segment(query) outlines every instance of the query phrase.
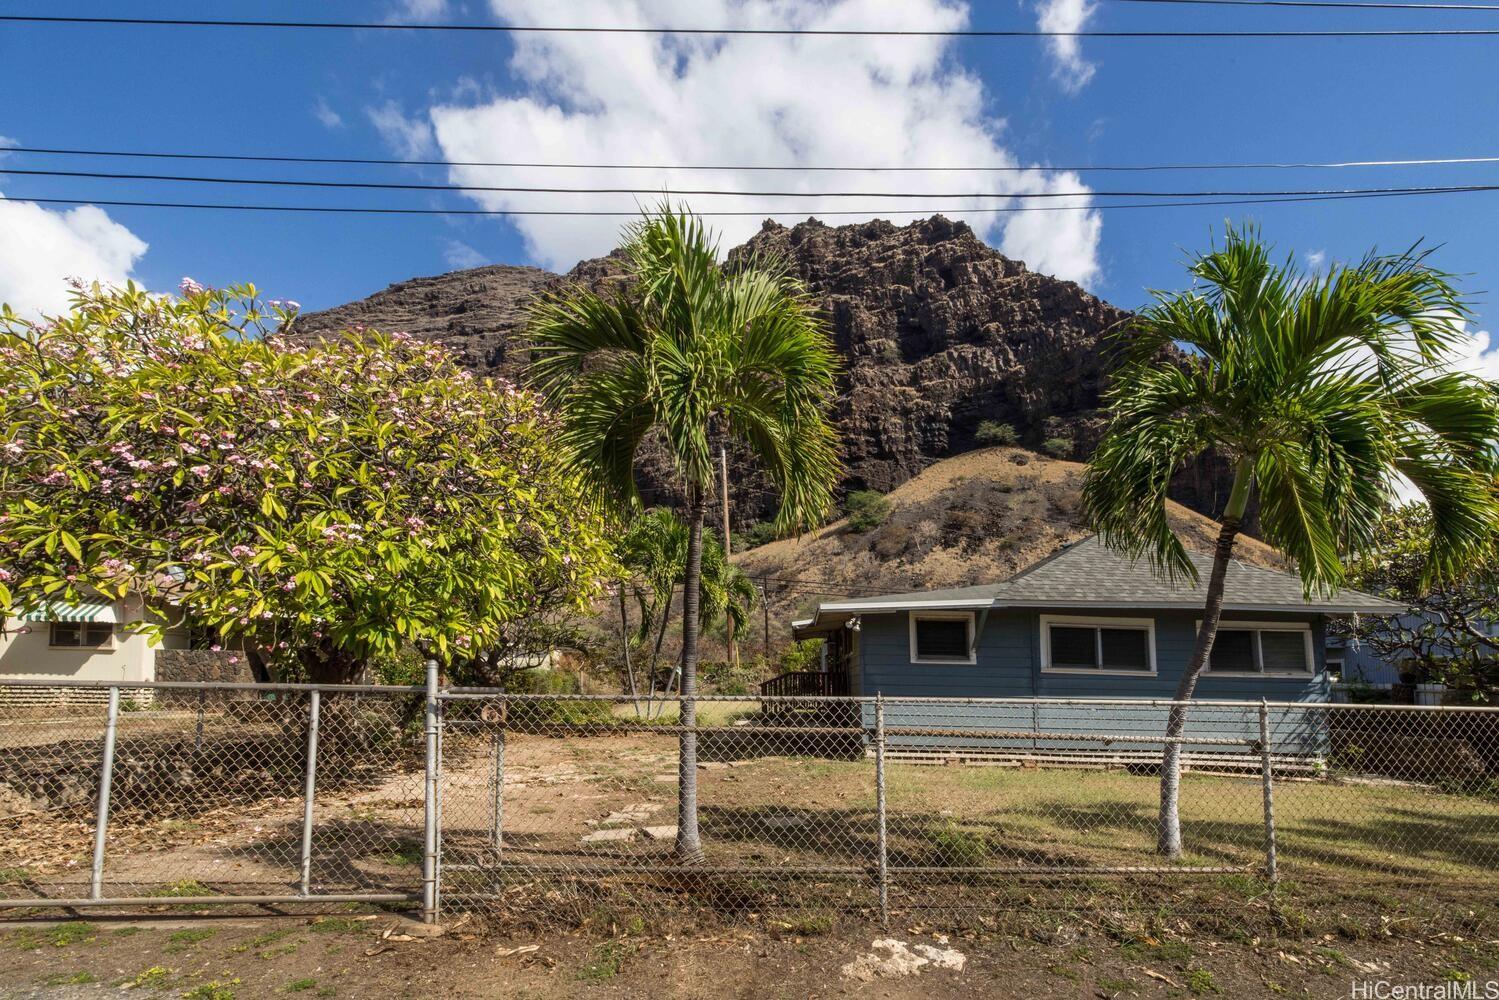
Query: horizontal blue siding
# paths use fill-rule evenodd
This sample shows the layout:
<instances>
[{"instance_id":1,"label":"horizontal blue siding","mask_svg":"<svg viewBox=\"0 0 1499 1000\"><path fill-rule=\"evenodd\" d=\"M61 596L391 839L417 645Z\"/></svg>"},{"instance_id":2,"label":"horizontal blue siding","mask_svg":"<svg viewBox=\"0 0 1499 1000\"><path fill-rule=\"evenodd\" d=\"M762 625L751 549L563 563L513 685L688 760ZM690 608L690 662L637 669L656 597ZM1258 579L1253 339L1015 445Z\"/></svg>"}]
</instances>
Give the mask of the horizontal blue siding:
<instances>
[{"instance_id":1,"label":"horizontal blue siding","mask_svg":"<svg viewBox=\"0 0 1499 1000\"><path fill-rule=\"evenodd\" d=\"M976 665L911 663L908 616L905 612L861 617L858 688L866 695L881 694L893 700L886 709L887 726L895 727L1153 736L1164 731L1166 709L1099 706L937 706L902 703L897 699L929 697L1171 699L1192 654L1198 612L1091 611L1060 609L990 612L979 640ZM1156 676L1042 672L1040 668L1040 618L1044 614L1155 619ZM1214 738L1257 739L1259 718L1252 703L1260 700L1322 702L1329 698L1324 663L1325 630L1320 616L1267 613L1241 617L1248 621L1311 623L1315 673L1308 679L1202 674L1194 698L1246 701L1244 711L1194 707L1189 717L1188 734ZM1320 717L1299 713L1294 723L1272 717L1272 747L1278 752L1322 752L1327 740ZM1158 750L1160 744L1109 744L1099 741L1025 739L1016 741L983 741L986 745L1004 748ZM931 747L973 745L973 739L906 736L891 738L891 745ZM1189 745L1188 749L1248 753L1249 747Z\"/></svg>"}]
</instances>

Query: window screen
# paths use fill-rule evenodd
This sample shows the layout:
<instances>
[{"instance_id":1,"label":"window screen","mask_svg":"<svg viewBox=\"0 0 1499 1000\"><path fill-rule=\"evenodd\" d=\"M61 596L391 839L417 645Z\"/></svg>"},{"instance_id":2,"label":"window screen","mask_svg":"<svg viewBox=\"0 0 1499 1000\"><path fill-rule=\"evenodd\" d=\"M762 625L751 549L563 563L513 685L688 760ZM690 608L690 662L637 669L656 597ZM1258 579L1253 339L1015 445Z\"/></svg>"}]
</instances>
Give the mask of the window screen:
<instances>
[{"instance_id":1,"label":"window screen","mask_svg":"<svg viewBox=\"0 0 1499 1000\"><path fill-rule=\"evenodd\" d=\"M1309 671L1306 654L1305 633L1300 631L1274 631L1266 630L1260 632L1262 666L1265 673L1288 673Z\"/></svg>"},{"instance_id":2,"label":"window screen","mask_svg":"<svg viewBox=\"0 0 1499 1000\"><path fill-rule=\"evenodd\" d=\"M1208 669L1212 672L1258 672L1254 649L1255 631L1243 629L1226 629L1220 628L1216 635L1209 659Z\"/></svg>"},{"instance_id":3,"label":"window screen","mask_svg":"<svg viewBox=\"0 0 1499 1000\"><path fill-rule=\"evenodd\" d=\"M1148 633L1144 630L1134 629L1101 628L1100 635L1102 654L1102 665L1103 669L1149 671Z\"/></svg>"},{"instance_id":4,"label":"window screen","mask_svg":"<svg viewBox=\"0 0 1499 1000\"><path fill-rule=\"evenodd\" d=\"M1097 668L1096 629L1089 627L1070 627L1052 625L1050 629L1050 666L1054 668Z\"/></svg>"},{"instance_id":5,"label":"window screen","mask_svg":"<svg viewBox=\"0 0 1499 1000\"><path fill-rule=\"evenodd\" d=\"M915 623L916 653L918 659L968 659L970 654L969 645L968 620L962 619L917 618Z\"/></svg>"}]
</instances>

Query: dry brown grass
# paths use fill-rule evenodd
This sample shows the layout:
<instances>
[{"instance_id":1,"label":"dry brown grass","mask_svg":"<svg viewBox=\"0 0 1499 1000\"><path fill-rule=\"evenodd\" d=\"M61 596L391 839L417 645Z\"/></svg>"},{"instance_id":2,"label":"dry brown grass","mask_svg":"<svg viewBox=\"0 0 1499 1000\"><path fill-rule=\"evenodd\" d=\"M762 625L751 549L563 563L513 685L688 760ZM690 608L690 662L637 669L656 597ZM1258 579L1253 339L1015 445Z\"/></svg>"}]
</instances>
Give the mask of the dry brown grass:
<instances>
[{"instance_id":1,"label":"dry brown grass","mask_svg":"<svg viewBox=\"0 0 1499 1000\"><path fill-rule=\"evenodd\" d=\"M888 592L962 586L1001 581L1088 533L1081 502L1082 463L1054 459L1015 447L976 450L936 463L889 494L894 509L883 527L861 534L850 532L844 519L797 539L785 539L752 550L736 558L751 575L809 578L854 587L877 587ZM1191 547L1208 552L1217 531L1214 521L1172 502L1170 512L1173 525ZM1244 538L1238 546L1238 556L1246 561L1276 568L1287 565L1279 553L1253 538Z\"/></svg>"}]
</instances>

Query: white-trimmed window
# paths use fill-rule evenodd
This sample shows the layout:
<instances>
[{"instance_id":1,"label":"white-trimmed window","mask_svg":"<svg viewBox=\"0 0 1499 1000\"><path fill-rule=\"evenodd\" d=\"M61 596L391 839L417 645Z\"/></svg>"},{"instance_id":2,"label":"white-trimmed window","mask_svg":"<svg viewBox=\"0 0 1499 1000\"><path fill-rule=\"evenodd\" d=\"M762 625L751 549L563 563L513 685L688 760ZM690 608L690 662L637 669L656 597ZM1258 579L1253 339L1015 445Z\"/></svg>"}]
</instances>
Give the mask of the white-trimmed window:
<instances>
[{"instance_id":1,"label":"white-trimmed window","mask_svg":"<svg viewBox=\"0 0 1499 1000\"><path fill-rule=\"evenodd\" d=\"M1156 674L1156 662L1153 618L1105 618L1043 615L1040 619L1041 662L1043 672L1135 675L1147 676Z\"/></svg>"},{"instance_id":2,"label":"white-trimmed window","mask_svg":"<svg viewBox=\"0 0 1499 1000\"><path fill-rule=\"evenodd\" d=\"M49 645L54 647L73 648L104 648L112 645L113 625L109 623L83 622L54 622L50 623Z\"/></svg>"},{"instance_id":3,"label":"white-trimmed window","mask_svg":"<svg viewBox=\"0 0 1499 1000\"><path fill-rule=\"evenodd\" d=\"M910 628L910 659L913 663L976 664L974 635L975 617L972 612L911 612L909 616Z\"/></svg>"},{"instance_id":4,"label":"white-trimmed window","mask_svg":"<svg viewBox=\"0 0 1499 1000\"><path fill-rule=\"evenodd\" d=\"M1315 670L1310 624L1236 621L1220 623L1206 667L1207 672L1221 674L1241 674L1267 676L1310 676Z\"/></svg>"}]
</instances>

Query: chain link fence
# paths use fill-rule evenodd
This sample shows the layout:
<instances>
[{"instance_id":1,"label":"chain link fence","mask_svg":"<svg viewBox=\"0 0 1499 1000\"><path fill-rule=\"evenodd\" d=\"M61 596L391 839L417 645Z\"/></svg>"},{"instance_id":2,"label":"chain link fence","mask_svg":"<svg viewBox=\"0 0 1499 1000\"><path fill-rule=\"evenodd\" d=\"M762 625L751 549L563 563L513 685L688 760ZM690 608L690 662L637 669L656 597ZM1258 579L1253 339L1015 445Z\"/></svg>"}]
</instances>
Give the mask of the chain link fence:
<instances>
[{"instance_id":1,"label":"chain link fence","mask_svg":"<svg viewBox=\"0 0 1499 1000\"><path fill-rule=\"evenodd\" d=\"M1006 909L1115 907L1193 885L1269 897L1290 883L1338 893L1422 893L1459 908L1499 902L1499 709L1193 701L1182 742L1181 858L1156 853L1161 758L1169 701L828 698L698 698L695 726L682 726L679 702L417 688L196 684L0 686L0 904L6 907L352 901L419 904L430 918L462 908L505 918L567 908L691 905L738 911L853 912L881 922L985 920ZM695 793L700 843L683 842L679 808ZM695 738L698 764L683 772L678 747Z\"/></svg>"}]
</instances>

